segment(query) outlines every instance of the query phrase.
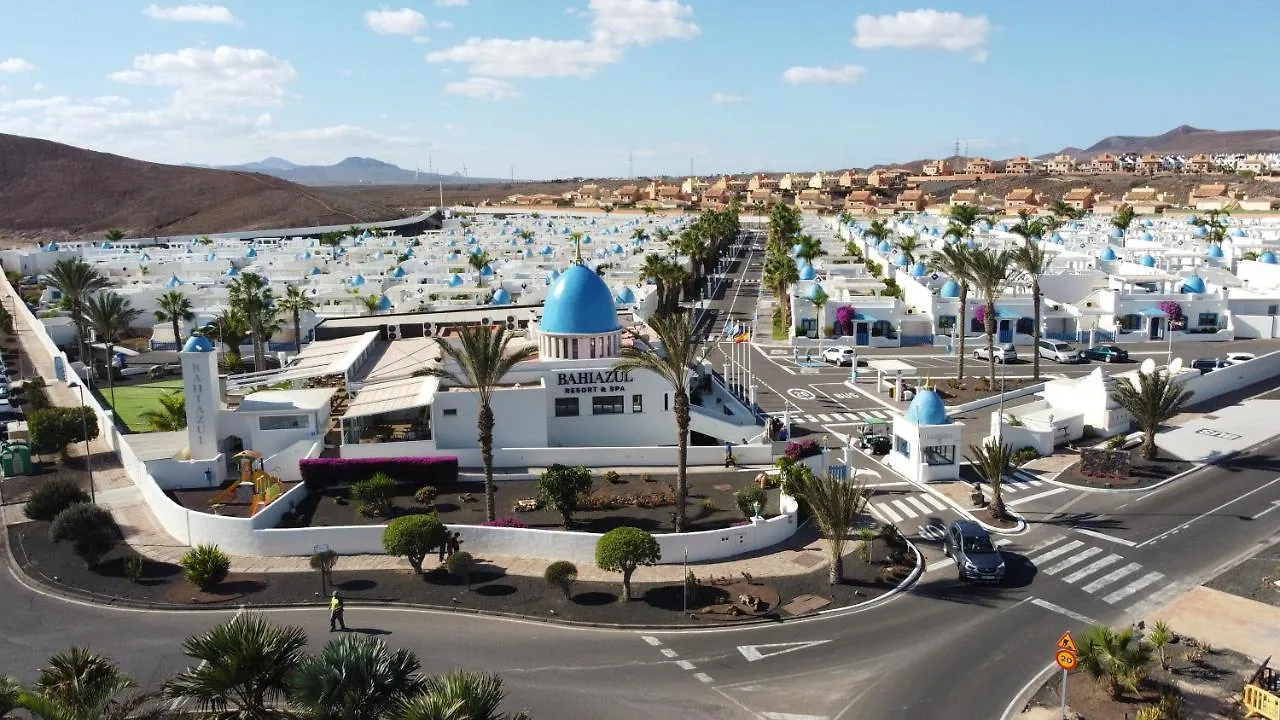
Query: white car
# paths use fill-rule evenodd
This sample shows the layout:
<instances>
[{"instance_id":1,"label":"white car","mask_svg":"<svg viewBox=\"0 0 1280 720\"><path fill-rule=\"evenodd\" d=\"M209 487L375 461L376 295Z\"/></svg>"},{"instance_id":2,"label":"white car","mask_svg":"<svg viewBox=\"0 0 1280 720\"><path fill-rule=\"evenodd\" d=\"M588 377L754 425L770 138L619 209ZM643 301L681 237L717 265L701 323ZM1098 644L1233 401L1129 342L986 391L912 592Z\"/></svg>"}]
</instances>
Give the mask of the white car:
<instances>
[{"instance_id":1,"label":"white car","mask_svg":"<svg viewBox=\"0 0 1280 720\"><path fill-rule=\"evenodd\" d=\"M1223 359L1224 364L1227 366L1238 364L1252 360L1256 357L1253 353L1241 352L1227 354Z\"/></svg>"},{"instance_id":2,"label":"white car","mask_svg":"<svg viewBox=\"0 0 1280 720\"><path fill-rule=\"evenodd\" d=\"M1016 350L1012 343L994 345L994 358L997 363L1016 362L1018 358ZM987 349L985 346L974 350L973 357L979 360L988 360Z\"/></svg>"},{"instance_id":3,"label":"white car","mask_svg":"<svg viewBox=\"0 0 1280 720\"><path fill-rule=\"evenodd\" d=\"M824 361L833 363L839 366L846 366L851 365L854 361L856 356L856 352L851 346L834 346L823 350L822 357Z\"/></svg>"}]
</instances>

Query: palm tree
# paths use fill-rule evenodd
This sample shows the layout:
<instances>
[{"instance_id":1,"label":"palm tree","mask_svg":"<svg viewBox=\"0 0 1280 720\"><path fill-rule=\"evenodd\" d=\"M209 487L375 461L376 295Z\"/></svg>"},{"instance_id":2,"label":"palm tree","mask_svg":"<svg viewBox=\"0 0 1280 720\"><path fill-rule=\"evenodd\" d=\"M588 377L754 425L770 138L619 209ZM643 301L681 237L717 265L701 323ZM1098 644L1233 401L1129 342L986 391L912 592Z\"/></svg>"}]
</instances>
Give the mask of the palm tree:
<instances>
[{"instance_id":1,"label":"palm tree","mask_svg":"<svg viewBox=\"0 0 1280 720\"><path fill-rule=\"evenodd\" d=\"M296 352L300 353L302 341L301 330L301 312L315 310L315 303L297 286L289 285L285 294L277 304L277 309L281 312L287 313L291 316L295 340Z\"/></svg>"},{"instance_id":2,"label":"palm tree","mask_svg":"<svg viewBox=\"0 0 1280 720\"><path fill-rule=\"evenodd\" d=\"M819 287L810 299L810 302L816 307L816 324L818 332L817 337L817 352L821 356L821 341L824 330L823 308L829 300L829 296Z\"/></svg>"},{"instance_id":3,"label":"palm tree","mask_svg":"<svg viewBox=\"0 0 1280 720\"><path fill-rule=\"evenodd\" d=\"M966 458L977 472L992 487L992 496L990 507L992 516L998 519L1007 517L1008 513L1002 497L1002 484L1004 477L1013 470L1013 450L1008 444L998 443L992 438L988 438L980 445L974 444L969 447L971 455Z\"/></svg>"},{"instance_id":4,"label":"palm tree","mask_svg":"<svg viewBox=\"0 0 1280 720\"><path fill-rule=\"evenodd\" d=\"M1079 644L1079 663L1083 670L1093 679L1104 683L1110 696L1118 700L1123 689L1137 695L1139 685L1145 677L1152 660L1152 647L1138 638L1134 627L1128 626L1118 631L1106 626L1094 626L1083 635Z\"/></svg>"},{"instance_id":5,"label":"palm tree","mask_svg":"<svg viewBox=\"0 0 1280 720\"><path fill-rule=\"evenodd\" d=\"M479 402L478 427L485 476L486 520L491 521L496 519L495 487L493 481L493 435L495 419L492 407L492 394L517 364L533 358L536 353L535 346L527 345L508 352L508 346L513 336L507 333L505 325L490 327L472 325L460 327L458 334L458 344L449 343L442 338L435 338L448 363L427 370L428 374L440 377L455 386L475 391Z\"/></svg>"},{"instance_id":6,"label":"palm tree","mask_svg":"<svg viewBox=\"0 0 1280 720\"><path fill-rule=\"evenodd\" d=\"M181 332L181 323L190 322L195 318L192 303L181 291L172 290L164 293L157 300L157 305L159 309L154 312L154 316L158 322L170 322L175 342L175 349L182 349L183 339Z\"/></svg>"},{"instance_id":7,"label":"palm tree","mask_svg":"<svg viewBox=\"0 0 1280 720\"><path fill-rule=\"evenodd\" d=\"M797 236L796 243L801 247L795 256L811 264L814 259L828 254L822 247L821 241L807 234Z\"/></svg>"},{"instance_id":8,"label":"palm tree","mask_svg":"<svg viewBox=\"0 0 1280 720\"><path fill-rule=\"evenodd\" d=\"M61 305L70 312L77 333L77 348L81 361L90 364L84 338L85 334L84 305L89 297L109 287L109 281L85 261L68 259L58 261L47 275L49 285L62 294Z\"/></svg>"},{"instance_id":9,"label":"palm tree","mask_svg":"<svg viewBox=\"0 0 1280 720\"><path fill-rule=\"evenodd\" d=\"M22 686L18 680L11 676L0 676L0 719L12 718L11 712L19 707L19 699L23 691Z\"/></svg>"},{"instance_id":10,"label":"palm tree","mask_svg":"<svg viewBox=\"0 0 1280 720\"><path fill-rule=\"evenodd\" d=\"M979 208L975 206L963 203L950 206L948 214L949 220L971 229L979 222L984 219Z\"/></svg>"},{"instance_id":11,"label":"palm tree","mask_svg":"<svg viewBox=\"0 0 1280 720\"><path fill-rule=\"evenodd\" d=\"M675 417L677 429L676 498L675 532L684 532L686 524L687 482L687 460L689 436L690 410L688 383L691 367L698 357L698 344L693 335L691 313L681 311L664 316L655 316L648 322L663 350L661 355L652 348L640 346L639 337L632 345L621 348L621 359L614 364L613 369L623 372L645 370L662 378L673 387Z\"/></svg>"},{"instance_id":12,"label":"palm tree","mask_svg":"<svg viewBox=\"0 0 1280 720\"><path fill-rule=\"evenodd\" d=\"M829 561L828 584L835 585L843 580L843 556L853 518L865 510L868 496L864 483L854 480L840 480L831 475L825 478L817 477L807 465L795 464L788 492L805 501L824 538L828 539Z\"/></svg>"},{"instance_id":13,"label":"palm tree","mask_svg":"<svg viewBox=\"0 0 1280 720\"><path fill-rule=\"evenodd\" d=\"M1228 226L1222 218L1229 217L1229 212L1222 210L1209 210L1203 218L1198 216L1193 219L1193 225L1206 228L1207 232L1206 238L1213 244L1221 244L1226 240Z\"/></svg>"},{"instance_id":14,"label":"palm tree","mask_svg":"<svg viewBox=\"0 0 1280 720\"><path fill-rule=\"evenodd\" d=\"M194 702L198 712L215 714L219 717L246 720L269 720L276 717L275 707L284 699L288 688L287 679L303 659L306 634L301 628L290 626L275 626L258 614L241 614L201 634L189 637L183 644L184 653L200 663L166 681L164 692L170 699Z\"/></svg>"},{"instance_id":15,"label":"palm tree","mask_svg":"<svg viewBox=\"0 0 1280 720\"><path fill-rule=\"evenodd\" d=\"M1069 219L1076 219L1076 209L1063 199L1057 199L1050 205L1049 210L1055 217Z\"/></svg>"},{"instance_id":16,"label":"palm tree","mask_svg":"<svg viewBox=\"0 0 1280 720\"><path fill-rule=\"evenodd\" d=\"M649 234L646 229L637 227L632 233L631 238L635 241L643 242L649 239Z\"/></svg>"},{"instance_id":17,"label":"palm tree","mask_svg":"<svg viewBox=\"0 0 1280 720\"><path fill-rule=\"evenodd\" d=\"M421 665L414 653L404 649L391 651L381 639L359 634L348 634L329 642L319 655L303 660L289 679L289 698L291 706L312 720L379 720L423 692L426 683L419 673Z\"/></svg>"},{"instance_id":18,"label":"palm tree","mask_svg":"<svg viewBox=\"0 0 1280 720\"><path fill-rule=\"evenodd\" d=\"M995 251L989 248L982 248L969 253L967 261L968 277L974 287L985 300L984 327L987 338L988 361L989 365L988 384L994 383L995 354L994 343L997 319L995 309L995 303L1003 289L1008 277L1010 261L1008 250Z\"/></svg>"},{"instance_id":19,"label":"palm tree","mask_svg":"<svg viewBox=\"0 0 1280 720\"><path fill-rule=\"evenodd\" d=\"M371 316L376 315L381 309L381 296L377 295L368 295L360 297L360 302L370 317Z\"/></svg>"},{"instance_id":20,"label":"palm tree","mask_svg":"<svg viewBox=\"0 0 1280 720\"><path fill-rule=\"evenodd\" d=\"M130 323L140 314L139 310L134 309L128 300L113 292L102 292L87 299L85 306L86 320L99 340L105 344L108 377L113 407L115 406L114 387L115 374L112 370L112 358L115 341L130 327Z\"/></svg>"},{"instance_id":21,"label":"palm tree","mask_svg":"<svg viewBox=\"0 0 1280 720\"><path fill-rule=\"evenodd\" d=\"M1011 259L1017 269L1028 276L1030 280L1033 300L1034 328L1033 326L1034 346L1038 350L1033 353L1033 380L1038 380L1040 376L1040 355L1038 351L1041 334L1042 295L1039 279L1047 271L1050 260L1047 256L1041 243L1033 236L1026 236L1023 244L1012 252Z\"/></svg>"},{"instance_id":22,"label":"palm tree","mask_svg":"<svg viewBox=\"0 0 1280 720\"><path fill-rule=\"evenodd\" d=\"M874 244L878 244L892 236L893 232L887 219L878 218L871 221L865 233L865 235L873 239Z\"/></svg>"},{"instance_id":23,"label":"palm tree","mask_svg":"<svg viewBox=\"0 0 1280 720\"><path fill-rule=\"evenodd\" d=\"M665 314L670 311L669 294L672 288L667 284L671 274L671 266L675 264L668 259L656 253L648 253L640 270L641 276L654 282L656 290L657 304L655 315Z\"/></svg>"},{"instance_id":24,"label":"palm tree","mask_svg":"<svg viewBox=\"0 0 1280 720\"><path fill-rule=\"evenodd\" d=\"M104 239L113 243L124 239L125 233L120 229L114 228L107 230L104 234Z\"/></svg>"},{"instance_id":25,"label":"palm tree","mask_svg":"<svg viewBox=\"0 0 1280 720\"><path fill-rule=\"evenodd\" d=\"M1144 437L1140 452L1142 457L1149 460L1156 457L1155 435L1160 425L1178 413L1193 395L1193 391L1185 390L1166 372L1153 371L1149 373L1139 372L1135 377L1116 380L1111 393L1111 399L1129 412L1143 431Z\"/></svg>"},{"instance_id":26,"label":"palm tree","mask_svg":"<svg viewBox=\"0 0 1280 720\"><path fill-rule=\"evenodd\" d=\"M219 313L210 324L201 330L202 334L215 339L222 343L225 350L229 353L239 354L239 348L249 335L250 331L247 319L242 311L238 308L233 306Z\"/></svg>"},{"instance_id":27,"label":"palm tree","mask_svg":"<svg viewBox=\"0 0 1280 720\"><path fill-rule=\"evenodd\" d=\"M775 295L782 313L782 322L784 326L789 326L791 322L791 310L789 294L789 288L799 281L799 272L794 261L786 251L771 251L766 258L763 270L765 282Z\"/></svg>"},{"instance_id":28,"label":"palm tree","mask_svg":"<svg viewBox=\"0 0 1280 720\"><path fill-rule=\"evenodd\" d=\"M1018 235L1025 240L1032 238L1041 238L1045 233L1045 225L1043 221L1039 219L1032 219L1032 215L1030 211L1024 208L1019 211L1019 221L1009 228L1009 232Z\"/></svg>"},{"instance_id":29,"label":"palm tree","mask_svg":"<svg viewBox=\"0 0 1280 720\"><path fill-rule=\"evenodd\" d=\"M799 210L778 202L770 212L767 227L767 241L770 249L779 248L788 249L793 242L793 238L799 234L802 228L801 217Z\"/></svg>"},{"instance_id":30,"label":"palm tree","mask_svg":"<svg viewBox=\"0 0 1280 720\"><path fill-rule=\"evenodd\" d=\"M929 264L932 271L945 273L959 285L959 312L956 322L957 356L958 362L957 381L962 381L964 377L964 364L966 359L965 338L967 332L966 321L966 307L970 287L969 260L971 252L964 243L948 243L929 257ZM947 228L947 236L962 237L964 233L972 233L966 226L954 222Z\"/></svg>"},{"instance_id":31,"label":"palm tree","mask_svg":"<svg viewBox=\"0 0 1280 720\"><path fill-rule=\"evenodd\" d=\"M471 254L468 259L468 264L476 273L477 288L483 285L483 269L490 264L491 259L487 251L481 250Z\"/></svg>"},{"instance_id":32,"label":"palm tree","mask_svg":"<svg viewBox=\"0 0 1280 720\"><path fill-rule=\"evenodd\" d=\"M253 272L247 272L240 275L229 287L229 298L232 305L240 310L244 315L253 346L255 371L265 370L265 347L269 335L264 337L264 332L270 328L270 320L273 316L274 295L269 285L269 281L261 275Z\"/></svg>"},{"instance_id":33,"label":"palm tree","mask_svg":"<svg viewBox=\"0 0 1280 720\"><path fill-rule=\"evenodd\" d=\"M1111 224L1116 228L1126 233L1135 218L1136 214L1132 206L1126 204L1120 206L1116 211L1111 219Z\"/></svg>"},{"instance_id":34,"label":"palm tree","mask_svg":"<svg viewBox=\"0 0 1280 720\"><path fill-rule=\"evenodd\" d=\"M19 692L15 704L41 720L122 720L140 717L150 718L160 716L158 710L140 711L152 696L144 694L124 694L137 686L133 679L119 670L110 659L83 647L73 647L69 650L50 656L48 667L42 668L32 690Z\"/></svg>"},{"instance_id":35,"label":"palm tree","mask_svg":"<svg viewBox=\"0 0 1280 720\"><path fill-rule=\"evenodd\" d=\"M150 426L153 431L165 432L178 431L187 428L184 393L180 390L175 392L163 395L158 398L159 408L150 408L139 413L138 419Z\"/></svg>"},{"instance_id":36,"label":"palm tree","mask_svg":"<svg viewBox=\"0 0 1280 720\"><path fill-rule=\"evenodd\" d=\"M457 670L440 677L433 677L426 680L425 694L406 703L396 716L398 720L528 720L528 715L523 712L513 716L500 712L499 708L505 697L500 676L496 674L483 674Z\"/></svg>"},{"instance_id":37,"label":"palm tree","mask_svg":"<svg viewBox=\"0 0 1280 720\"><path fill-rule=\"evenodd\" d=\"M898 250L906 259L909 266L915 262L915 253L920 250L922 246L918 235L912 235L900 238L896 245Z\"/></svg>"}]
</instances>

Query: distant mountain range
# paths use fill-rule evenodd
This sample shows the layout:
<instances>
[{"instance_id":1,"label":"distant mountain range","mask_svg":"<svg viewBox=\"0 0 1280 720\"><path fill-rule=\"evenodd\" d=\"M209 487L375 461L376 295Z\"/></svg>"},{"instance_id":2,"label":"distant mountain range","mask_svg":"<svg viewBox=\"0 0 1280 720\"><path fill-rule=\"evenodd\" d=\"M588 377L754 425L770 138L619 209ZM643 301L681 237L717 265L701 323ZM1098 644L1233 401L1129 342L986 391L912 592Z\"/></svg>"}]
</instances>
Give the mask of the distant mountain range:
<instances>
[{"instance_id":1,"label":"distant mountain range","mask_svg":"<svg viewBox=\"0 0 1280 720\"><path fill-rule=\"evenodd\" d=\"M1280 130L1257 130L1219 131L1183 125L1162 134L1153 136L1111 136L1103 139L1086 148L1066 147L1060 153L1074 155L1094 155L1106 152L1114 154L1144 153L1189 155L1199 153L1239 153L1280 151Z\"/></svg>"},{"instance_id":2,"label":"distant mountain range","mask_svg":"<svg viewBox=\"0 0 1280 720\"><path fill-rule=\"evenodd\" d=\"M212 166L216 169L253 172L270 175L304 185L320 186L434 184L439 183L473 183L496 182L496 179L463 177L459 172L448 175L407 170L392 164L371 158L349 157L333 165L299 165L282 158L272 156L258 162L226 166ZM210 167L203 165L190 165L196 167Z\"/></svg>"}]
</instances>

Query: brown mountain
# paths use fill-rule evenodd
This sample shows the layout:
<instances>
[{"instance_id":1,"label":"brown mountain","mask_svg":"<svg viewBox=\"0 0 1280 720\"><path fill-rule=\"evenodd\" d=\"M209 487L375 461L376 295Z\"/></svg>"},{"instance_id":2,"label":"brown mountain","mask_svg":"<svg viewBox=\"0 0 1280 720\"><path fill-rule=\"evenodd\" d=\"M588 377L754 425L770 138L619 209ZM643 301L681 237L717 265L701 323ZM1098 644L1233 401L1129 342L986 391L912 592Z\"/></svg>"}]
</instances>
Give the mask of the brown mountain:
<instances>
[{"instance_id":1,"label":"brown mountain","mask_svg":"<svg viewBox=\"0 0 1280 720\"><path fill-rule=\"evenodd\" d=\"M401 214L379 203L353 198L341 193L305 187L263 174L157 164L38 139L0 134L0 234L22 237L72 237L92 235L117 227L130 236L195 234L230 231L348 224L393 219Z\"/></svg>"},{"instance_id":2,"label":"brown mountain","mask_svg":"<svg viewBox=\"0 0 1280 720\"><path fill-rule=\"evenodd\" d=\"M1115 154L1134 153L1180 154L1187 155L1198 153L1236 153L1280 151L1280 130L1259 130L1219 131L1182 125L1160 135L1150 136L1110 136L1084 149L1068 147L1059 152L1074 155L1089 155L1107 152Z\"/></svg>"}]
</instances>

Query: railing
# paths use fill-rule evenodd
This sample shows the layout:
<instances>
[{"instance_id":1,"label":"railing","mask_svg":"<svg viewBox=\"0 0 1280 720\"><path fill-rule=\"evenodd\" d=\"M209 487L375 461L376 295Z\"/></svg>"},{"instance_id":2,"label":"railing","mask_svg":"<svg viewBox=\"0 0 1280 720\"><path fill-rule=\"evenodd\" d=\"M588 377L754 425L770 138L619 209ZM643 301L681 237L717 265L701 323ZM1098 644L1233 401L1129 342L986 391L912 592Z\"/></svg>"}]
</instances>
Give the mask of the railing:
<instances>
[{"instance_id":1,"label":"railing","mask_svg":"<svg viewBox=\"0 0 1280 720\"><path fill-rule=\"evenodd\" d=\"M1280 697L1256 685L1249 684L1244 686L1242 702L1248 711L1248 717L1261 717L1270 720L1280 720Z\"/></svg>"},{"instance_id":2,"label":"railing","mask_svg":"<svg viewBox=\"0 0 1280 720\"><path fill-rule=\"evenodd\" d=\"M934 342L934 335L912 336L903 334L900 339L900 347L931 346Z\"/></svg>"}]
</instances>

